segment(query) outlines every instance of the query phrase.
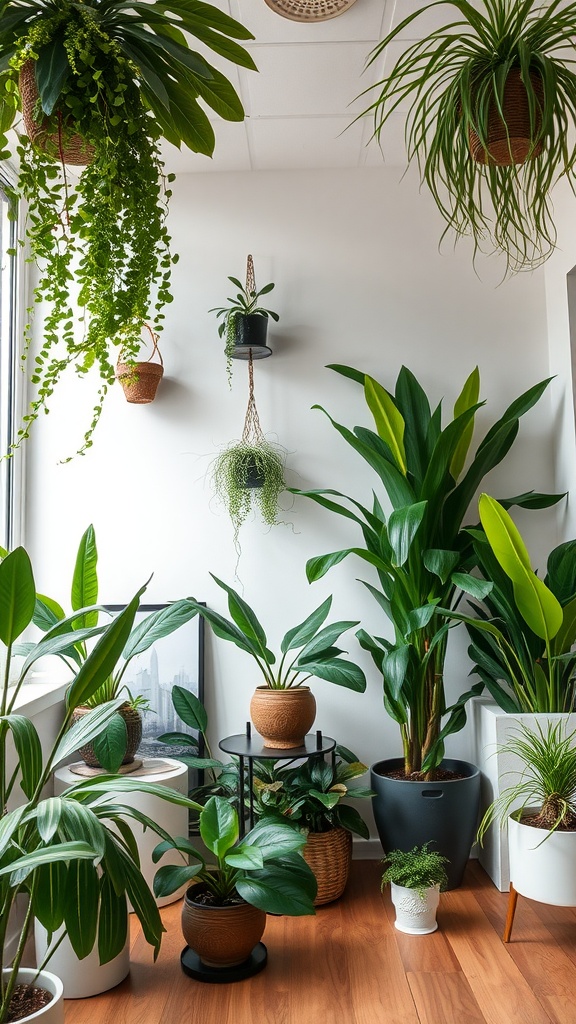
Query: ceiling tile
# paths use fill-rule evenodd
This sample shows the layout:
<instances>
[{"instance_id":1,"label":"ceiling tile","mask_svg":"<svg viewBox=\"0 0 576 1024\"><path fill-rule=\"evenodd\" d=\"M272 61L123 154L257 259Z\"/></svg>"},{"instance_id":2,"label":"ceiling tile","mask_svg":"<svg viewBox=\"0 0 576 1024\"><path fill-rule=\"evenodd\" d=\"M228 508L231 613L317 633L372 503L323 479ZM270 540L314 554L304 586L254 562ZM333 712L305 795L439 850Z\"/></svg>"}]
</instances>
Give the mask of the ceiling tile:
<instances>
[{"instance_id":1,"label":"ceiling tile","mask_svg":"<svg viewBox=\"0 0 576 1024\"><path fill-rule=\"evenodd\" d=\"M350 118L362 105L354 99L362 89L361 76L366 56L366 45L361 43L326 43L322 44L292 44L288 46L275 45L258 47L255 55L260 73L246 78L249 100L249 112L251 116L316 116L343 115L350 111Z\"/></svg>"},{"instance_id":2,"label":"ceiling tile","mask_svg":"<svg viewBox=\"0 0 576 1024\"><path fill-rule=\"evenodd\" d=\"M253 170L307 169L331 167L340 168L358 166L361 143L362 127L359 123L347 129L350 120L346 118L265 118L250 122L248 128Z\"/></svg>"},{"instance_id":3,"label":"ceiling tile","mask_svg":"<svg viewBox=\"0 0 576 1024\"><path fill-rule=\"evenodd\" d=\"M220 119L214 125L216 141L214 156L210 158L203 155L194 153L184 146L180 150L163 140L161 150L167 172L179 173L192 172L213 172L250 170L250 160L245 123L228 122Z\"/></svg>"},{"instance_id":4,"label":"ceiling tile","mask_svg":"<svg viewBox=\"0 0 576 1024\"><path fill-rule=\"evenodd\" d=\"M412 39L422 38L440 26L460 19L456 8L450 8L447 3L444 7L439 6L426 10L401 33L401 38ZM396 0L395 7L392 17L392 26L395 26L417 10L425 7L423 0ZM471 6L480 11L485 10L484 0L470 0Z\"/></svg>"},{"instance_id":5,"label":"ceiling tile","mask_svg":"<svg viewBox=\"0 0 576 1024\"><path fill-rule=\"evenodd\" d=\"M309 23L292 21L277 14L262 0L231 0L231 15L243 23L253 33L258 44L275 42L292 43L333 41L345 41L376 40L381 37L383 20L387 8L393 4L392 0L357 0L351 8L337 17L324 21Z\"/></svg>"},{"instance_id":6,"label":"ceiling tile","mask_svg":"<svg viewBox=\"0 0 576 1024\"><path fill-rule=\"evenodd\" d=\"M402 115L393 114L382 131L379 141L371 137L373 130L373 125L369 118L365 119L361 161L362 165L370 167L384 165L402 168L406 168L407 162L406 150L404 138L405 120Z\"/></svg>"}]
</instances>

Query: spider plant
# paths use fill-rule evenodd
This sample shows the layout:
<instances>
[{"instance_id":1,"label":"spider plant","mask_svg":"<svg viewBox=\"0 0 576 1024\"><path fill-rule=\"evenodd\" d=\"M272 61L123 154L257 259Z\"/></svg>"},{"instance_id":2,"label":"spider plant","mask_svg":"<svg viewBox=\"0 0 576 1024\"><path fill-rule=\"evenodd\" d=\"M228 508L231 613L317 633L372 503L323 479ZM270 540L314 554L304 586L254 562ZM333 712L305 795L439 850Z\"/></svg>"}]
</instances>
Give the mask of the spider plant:
<instances>
[{"instance_id":1,"label":"spider plant","mask_svg":"<svg viewBox=\"0 0 576 1024\"><path fill-rule=\"evenodd\" d=\"M449 231L473 237L475 254L487 245L506 254L508 271L530 269L542 263L554 249L556 236L550 192L557 179L564 176L575 191L576 147L573 134L576 106L575 40L576 36L576 3L553 0L550 4L531 0L485 0L480 11L467 0L438 0L420 7L397 24L369 55L368 67L383 57L391 43L407 31L421 14L434 8L449 7L450 21L409 45L385 76L361 95L378 92L372 103L362 112L374 118L374 134L378 141L389 117L403 105L408 107L405 132L408 160L417 162L422 182L426 184L447 224L442 239ZM513 131L504 124L508 82L519 75L525 89L529 126L525 163L515 164ZM490 152L491 117L495 116L504 129L509 158L506 166L497 166ZM471 158L470 133L477 135L483 163Z\"/></svg>"}]
</instances>

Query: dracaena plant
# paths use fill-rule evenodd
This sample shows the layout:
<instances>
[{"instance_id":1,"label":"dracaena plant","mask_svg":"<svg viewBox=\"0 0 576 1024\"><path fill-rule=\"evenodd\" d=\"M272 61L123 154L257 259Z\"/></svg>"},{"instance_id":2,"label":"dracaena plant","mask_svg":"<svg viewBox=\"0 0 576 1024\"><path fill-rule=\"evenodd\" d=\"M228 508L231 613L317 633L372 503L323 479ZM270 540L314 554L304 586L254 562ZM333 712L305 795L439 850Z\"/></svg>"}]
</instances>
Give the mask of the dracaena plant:
<instances>
[{"instance_id":1,"label":"dracaena plant","mask_svg":"<svg viewBox=\"0 0 576 1024\"><path fill-rule=\"evenodd\" d=\"M448 708L444 688L444 665L450 620L448 610L455 608L463 592L481 600L492 585L470 573L476 563L472 539L463 526L472 500L484 476L505 458L518 432L520 417L535 405L549 381L539 383L517 398L490 428L469 458L477 409L481 408L479 370L472 371L455 403L453 416L443 428L441 403L432 412L427 395L413 374L405 366L400 370L394 394L368 374L337 364L331 368L361 386L376 429L358 425L352 430L329 417L334 428L375 473L392 507L388 514L375 492L371 509L337 490L297 491L328 510L346 518L359 535L356 545L310 559L306 567L309 581L317 580L351 554L376 570L377 583L362 581L394 627L394 640L370 636L364 629L356 633L363 647L369 651L383 679L385 708L400 728L406 775L430 776L443 758L445 738L463 727L466 720L466 701L483 689L483 682L475 684ZM556 502L560 496L530 492L503 500L503 504L540 509Z\"/></svg>"},{"instance_id":2,"label":"dracaena plant","mask_svg":"<svg viewBox=\"0 0 576 1024\"><path fill-rule=\"evenodd\" d=\"M541 580L532 569L529 553L511 515L495 500L484 493L479 499L479 513L483 530L470 531L479 568L492 587L481 604L472 603L477 617L462 616L472 640L469 652L475 666L474 670L498 704L507 712L550 713L573 711L576 693L576 651L572 649L576 639L576 541L569 541L558 546L549 555L546 576Z\"/></svg>"},{"instance_id":3,"label":"dracaena plant","mask_svg":"<svg viewBox=\"0 0 576 1024\"><path fill-rule=\"evenodd\" d=\"M155 831L164 842L170 838L164 830L139 810L122 802L127 791L142 791L181 805L200 808L176 791L142 780L106 775L73 783L60 797L42 797L53 771L80 746L96 737L111 719L123 698L94 709L79 723L69 728L74 708L87 699L113 670L129 637L143 587L120 614L105 626L83 626L84 608L59 621L19 657L14 651L21 635L31 626L38 600L30 560L24 548L17 548L0 561L0 640L3 650L3 671L0 686L0 969L0 1024L9 1020L10 1003L34 917L51 933L64 926L77 957L84 958L97 943L101 963L111 961L123 948L128 932L127 896L140 920L145 938L158 954L163 926L154 898L140 870L135 837L129 825L132 819ZM34 723L17 711L17 699L38 659L57 654L96 637L97 641L73 677L66 698L62 723L53 744L44 752ZM24 923L15 953L9 946L9 919L16 900L23 894L28 900Z\"/></svg>"},{"instance_id":4,"label":"dracaena plant","mask_svg":"<svg viewBox=\"0 0 576 1024\"><path fill-rule=\"evenodd\" d=\"M231 621L202 604L190 599L191 606L210 623L216 636L231 642L253 658L262 674L266 687L273 689L286 689L300 687L312 676L324 679L357 692L365 692L366 680L361 667L341 657L344 652L333 645L343 633L359 623L351 621L339 621L324 626L333 598L328 598L301 623L288 631L280 642L280 659L269 649L266 633L253 610L234 589L211 574L216 583L228 594L228 605Z\"/></svg>"},{"instance_id":5,"label":"dracaena plant","mask_svg":"<svg viewBox=\"0 0 576 1024\"><path fill-rule=\"evenodd\" d=\"M6 134L13 124L19 129L20 82L31 75L39 97L29 116L41 129L42 141L18 133L19 172L11 197L27 204L25 240L38 272L33 301L45 304L43 339L30 376L37 389L14 444L22 443L40 412L49 408L54 389L69 366L83 378L96 366L101 382L79 452L88 450L119 358L134 365L141 345L142 332L151 321L156 332L162 331L165 304L171 301L170 278L172 258L166 220L172 174L165 178L159 145L160 139L211 156L215 145L214 129L203 104L225 120L242 121L245 112L230 81L190 45L190 38L233 63L256 70L251 56L236 40L252 40L251 32L217 8L200 0L176 0L136 3L120 0L12 0L0 6L0 158L10 158ZM67 146L71 138L83 139L86 168L75 181L66 170ZM25 358L32 340L30 321L26 329Z\"/></svg>"}]
</instances>

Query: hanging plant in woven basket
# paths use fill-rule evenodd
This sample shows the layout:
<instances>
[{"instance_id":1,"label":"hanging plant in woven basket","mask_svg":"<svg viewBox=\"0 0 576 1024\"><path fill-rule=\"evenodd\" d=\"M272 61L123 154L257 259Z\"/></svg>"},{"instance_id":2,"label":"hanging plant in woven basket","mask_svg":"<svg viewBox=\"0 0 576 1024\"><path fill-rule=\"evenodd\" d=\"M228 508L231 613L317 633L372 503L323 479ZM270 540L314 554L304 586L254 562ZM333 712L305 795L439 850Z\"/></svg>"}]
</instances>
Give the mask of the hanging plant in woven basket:
<instances>
[{"instance_id":1,"label":"hanging plant in woven basket","mask_svg":"<svg viewBox=\"0 0 576 1024\"><path fill-rule=\"evenodd\" d=\"M158 346L159 336L154 333L149 325L143 325L149 333L152 346L152 353L149 361L118 361L116 368L116 377L122 386L127 401L132 404L147 404L154 400L158 386L164 371L162 355ZM159 361L154 361L156 356Z\"/></svg>"},{"instance_id":2,"label":"hanging plant in woven basket","mask_svg":"<svg viewBox=\"0 0 576 1024\"><path fill-rule=\"evenodd\" d=\"M253 361L250 355L249 362L249 398L241 440L232 442L217 456L212 469L212 483L216 494L223 504L231 518L234 530L234 542L238 551L238 531L253 509L258 511L263 522L271 527L278 522L279 496L285 489L284 471L286 451L282 446L266 438L261 427L254 394Z\"/></svg>"}]
</instances>

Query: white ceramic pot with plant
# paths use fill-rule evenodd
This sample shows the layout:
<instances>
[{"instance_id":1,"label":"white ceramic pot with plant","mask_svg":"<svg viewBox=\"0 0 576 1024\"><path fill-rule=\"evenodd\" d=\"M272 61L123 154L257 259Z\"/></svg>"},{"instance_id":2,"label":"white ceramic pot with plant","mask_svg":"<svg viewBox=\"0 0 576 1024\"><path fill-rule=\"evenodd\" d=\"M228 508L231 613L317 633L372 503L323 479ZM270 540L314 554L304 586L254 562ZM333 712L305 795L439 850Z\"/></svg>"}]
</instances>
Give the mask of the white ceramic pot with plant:
<instances>
[{"instance_id":1,"label":"white ceramic pot with plant","mask_svg":"<svg viewBox=\"0 0 576 1024\"><path fill-rule=\"evenodd\" d=\"M16 987L24 986L23 997L32 999L30 1005L34 1006L34 995L30 988L37 989L49 995L49 1001L19 1019L20 1024L27 1024L31 1022L42 1024L64 1024L64 1003L63 984L57 976L47 971L39 971L34 968L19 968L16 980ZM12 973L11 969L7 969L2 973L7 984ZM18 991L16 991L16 1000L18 997Z\"/></svg>"},{"instance_id":2,"label":"white ceramic pot with plant","mask_svg":"<svg viewBox=\"0 0 576 1024\"><path fill-rule=\"evenodd\" d=\"M439 902L440 888L446 885L448 880L445 866L447 859L438 852L429 849L429 842L408 851L395 850L386 854L382 879L382 890L389 882L391 886L391 897L396 913L395 928L408 934L419 935L432 933L438 928L436 914Z\"/></svg>"}]
</instances>

